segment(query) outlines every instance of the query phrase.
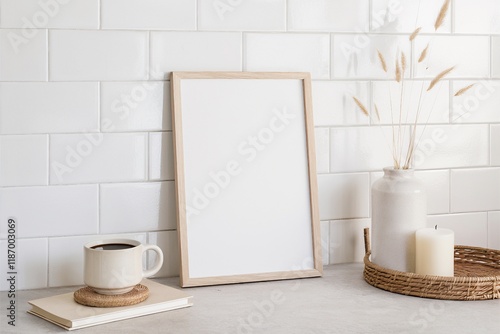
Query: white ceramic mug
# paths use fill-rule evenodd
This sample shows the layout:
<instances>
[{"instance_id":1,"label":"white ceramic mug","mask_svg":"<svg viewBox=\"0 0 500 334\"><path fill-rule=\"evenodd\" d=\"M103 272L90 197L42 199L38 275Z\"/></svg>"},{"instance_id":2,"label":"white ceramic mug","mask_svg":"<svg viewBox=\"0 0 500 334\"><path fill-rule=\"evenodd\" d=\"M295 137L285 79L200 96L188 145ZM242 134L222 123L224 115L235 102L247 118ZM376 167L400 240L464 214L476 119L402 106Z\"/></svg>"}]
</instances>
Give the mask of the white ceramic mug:
<instances>
[{"instance_id":1,"label":"white ceramic mug","mask_svg":"<svg viewBox=\"0 0 500 334\"><path fill-rule=\"evenodd\" d=\"M85 244L84 249L84 282L96 292L100 294L109 295L123 294L133 289L136 284L140 283L143 278L152 276L159 271L163 263L163 254L160 248L155 245L143 245L139 241L126 239L107 239L95 241ZM152 268L144 271L143 268L143 253L149 250L153 250L157 255L156 262Z\"/></svg>"}]
</instances>

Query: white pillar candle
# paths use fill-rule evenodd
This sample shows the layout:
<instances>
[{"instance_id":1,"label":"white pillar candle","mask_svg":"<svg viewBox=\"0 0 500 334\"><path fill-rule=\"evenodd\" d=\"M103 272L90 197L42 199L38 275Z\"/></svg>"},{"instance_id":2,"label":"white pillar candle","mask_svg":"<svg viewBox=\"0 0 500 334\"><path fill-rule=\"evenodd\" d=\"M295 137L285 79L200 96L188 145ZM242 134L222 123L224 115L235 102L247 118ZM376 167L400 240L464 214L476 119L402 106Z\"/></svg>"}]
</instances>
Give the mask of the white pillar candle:
<instances>
[{"instance_id":1,"label":"white pillar candle","mask_svg":"<svg viewBox=\"0 0 500 334\"><path fill-rule=\"evenodd\" d=\"M416 273L423 275L448 276L454 276L454 232L451 230L438 228L436 224L435 228L425 228L417 230L416 235Z\"/></svg>"}]
</instances>

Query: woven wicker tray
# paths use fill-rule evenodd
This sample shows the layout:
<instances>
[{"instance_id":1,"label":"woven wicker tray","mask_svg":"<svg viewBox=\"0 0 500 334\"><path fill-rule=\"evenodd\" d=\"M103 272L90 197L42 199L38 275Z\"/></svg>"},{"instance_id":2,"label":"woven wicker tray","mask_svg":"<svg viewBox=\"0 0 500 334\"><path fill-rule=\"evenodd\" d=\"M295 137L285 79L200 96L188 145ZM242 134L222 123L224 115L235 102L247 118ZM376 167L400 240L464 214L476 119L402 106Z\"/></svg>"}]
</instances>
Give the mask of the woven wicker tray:
<instances>
[{"instance_id":1,"label":"woven wicker tray","mask_svg":"<svg viewBox=\"0 0 500 334\"><path fill-rule=\"evenodd\" d=\"M364 232L365 245L364 270L364 278L366 282L375 287L388 291L401 294L428 298L452 300L487 300L500 298L500 251L484 248L464 246L455 246L455 277L448 277L423 275L387 269L370 262L370 253L369 231L367 227Z\"/></svg>"}]
</instances>

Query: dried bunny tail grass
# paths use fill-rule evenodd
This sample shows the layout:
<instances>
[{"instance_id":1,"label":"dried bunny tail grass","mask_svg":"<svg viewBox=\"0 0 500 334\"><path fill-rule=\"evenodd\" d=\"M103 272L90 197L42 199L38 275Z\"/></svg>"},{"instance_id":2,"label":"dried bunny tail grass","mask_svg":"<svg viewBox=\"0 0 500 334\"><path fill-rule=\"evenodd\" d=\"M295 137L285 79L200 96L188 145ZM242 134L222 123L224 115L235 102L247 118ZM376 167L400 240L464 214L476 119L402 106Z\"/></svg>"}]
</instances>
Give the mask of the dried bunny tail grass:
<instances>
[{"instance_id":1,"label":"dried bunny tail grass","mask_svg":"<svg viewBox=\"0 0 500 334\"><path fill-rule=\"evenodd\" d=\"M419 27L413 31L409 38L409 41L413 41L415 38L419 33L422 28L423 27Z\"/></svg>"},{"instance_id":2,"label":"dried bunny tail grass","mask_svg":"<svg viewBox=\"0 0 500 334\"><path fill-rule=\"evenodd\" d=\"M369 114L367 108L355 97L353 97L353 99L358 107L359 107L364 114L369 117Z\"/></svg>"},{"instance_id":3,"label":"dried bunny tail grass","mask_svg":"<svg viewBox=\"0 0 500 334\"><path fill-rule=\"evenodd\" d=\"M450 2L452 0L445 0L436 19L434 26L436 31L443 23L449 8Z\"/></svg>"},{"instance_id":4,"label":"dried bunny tail grass","mask_svg":"<svg viewBox=\"0 0 500 334\"><path fill-rule=\"evenodd\" d=\"M443 71L436 76L431 82L427 90L428 91L430 90L442 79L456 67L454 66Z\"/></svg>"},{"instance_id":5,"label":"dried bunny tail grass","mask_svg":"<svg viewBox=\"0 0 500 334\"><path fill-rule=\"evenodd\" d=\"M378 108L376 104L374 104L376 114L377 118L377 119L380 123L380 116Z\"/></svg>"},{"instance_id":6,"label":"dried bunny tail grass","mask_svg":"<svg viewBox=\"0 0 500 334\"><path fill-rule=\"evenodd\" d=\"M405 71L407 67L407 63L405 54L406 53L402 52L401 57L401 65L403 73Z\"/></svg>"},{"instance_id":7,"label":"dried bunny tail grass","mask_svg":"<svg viewBox=\"0 0 500 334\"><path fill-rule=\"evenodd\" d=\"M420 63L426 58L429 46L429 44L427 44L427 45L423 51L421 53L418 60L418 63Z\"/></svg>"},{"instance_id":8,"label":"dried bunny tail grass","mask_svg":"<svg viewBox=\"0 0 500 334\"><path fill-rule=\"evenodd\" d=\"M399 82L400 82L402 77L401 72L401 67L399 61L399 59L396 59L395 76L396 81Z\"/></svg>"},{"instance_id":9,"label":"dried bunny tail grass","mask_svg":"<svg viewBox=\"0 0 500 334\"><path fill-rule=\"evenodd\" d=\"M463 88L462 88L455 93L454 95L455 97L459 96L463 94L475 85L476 84L471 84L467 86Z\"/></svg>"},{"instance_id":10,"label":"dried bunny tail grass","mask_svg":"<svg viewBox=\"0 0 500 334\"><path fill-rule=\"evenodd\" d=\"M387 73L387 66L384 58L380 51L377 49L378 58L379 58L383 71Z\"/></svg>"}]
</instances>

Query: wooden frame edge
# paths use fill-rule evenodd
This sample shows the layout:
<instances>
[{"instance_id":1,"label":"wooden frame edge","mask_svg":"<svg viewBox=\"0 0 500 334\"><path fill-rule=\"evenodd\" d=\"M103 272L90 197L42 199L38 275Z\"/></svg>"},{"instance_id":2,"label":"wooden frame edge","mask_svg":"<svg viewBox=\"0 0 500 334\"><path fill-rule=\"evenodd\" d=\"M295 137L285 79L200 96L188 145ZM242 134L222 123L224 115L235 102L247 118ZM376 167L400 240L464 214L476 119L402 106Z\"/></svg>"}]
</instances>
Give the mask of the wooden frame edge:
<instances>
[{"instance_id":1,"label":"wooden frame edge","mask_svg":"<svg viewBox=\"0 0 500 334\"><path fill-rule=\"evenodd\" d=\"M170 76L171 88L171 109L172 123L173 139L174 161L175 194L176 198L177 220L177 231L179 247L180 265L180 285L183 286L189 277L187 234L186 224L181 223L186 221L185 210L186 206L185 195L181 191L184 187L184 160L183 151L182 128L182 121L180 87L180 77L173 71Z\"/></svg>"},{"instance_id":2,"label":"wooden frame edge","mask_svg":"<svg viewBox=\"0 0 500 334\"><path fill-rule=\"evenodd\" d=\"M316 165L316 152L314 126L312 103L312 90L311 77L308 72L306 76L303 80L304 110L304 114L307 146L309 183L310 195L311 216L312 232L312 240L314 259L314 268L318 270L322 276L323 271L321 239L320 230L319 207L317 176Z\"/></svg>"},{"instance_id":3,"label":"wooden frame edge","mask_svg":"<svg viewBox=\"0 0 500 334\"><path fill-rule=\"evenodd\" d=\"M190 278L185 281L185 285L182 287L189 287L206 286L226 284L234 284L256 282L299 279L321 277L323 272L316 269L286 271L271 273L262 273L248 274L225 276L208 277L198 278Z\"/></svg>"},{"instance_id":4,"label":"wooden frame edge","mask_svg":"<svg viewBox=\"0 0 500 334\"><path fill-rule=\"evenodd\" d=\"M231 284L291 279L321 277L323 273L322 255L319 214L314 133L312 102L312 89L310 72L222 72L218 71L208 72L193 72L179 71L170 73L171 90L172 128L173 132L175 187L177 206L177 226L179 245L181 270L180 271L180 287L210 286L208 285ZM309 189L311 214L312 240L314 269L285 271L270 273L261 273L195 278L189 277L189 271L186 218L185 211L186 206L185 197L181 191L184 187L184 176L183 172L184 161L183 154L181 96L180 84L181 79L291 79L302 80L304 105L304 116L306 137Z\"/></svg>"}]
</instances>

